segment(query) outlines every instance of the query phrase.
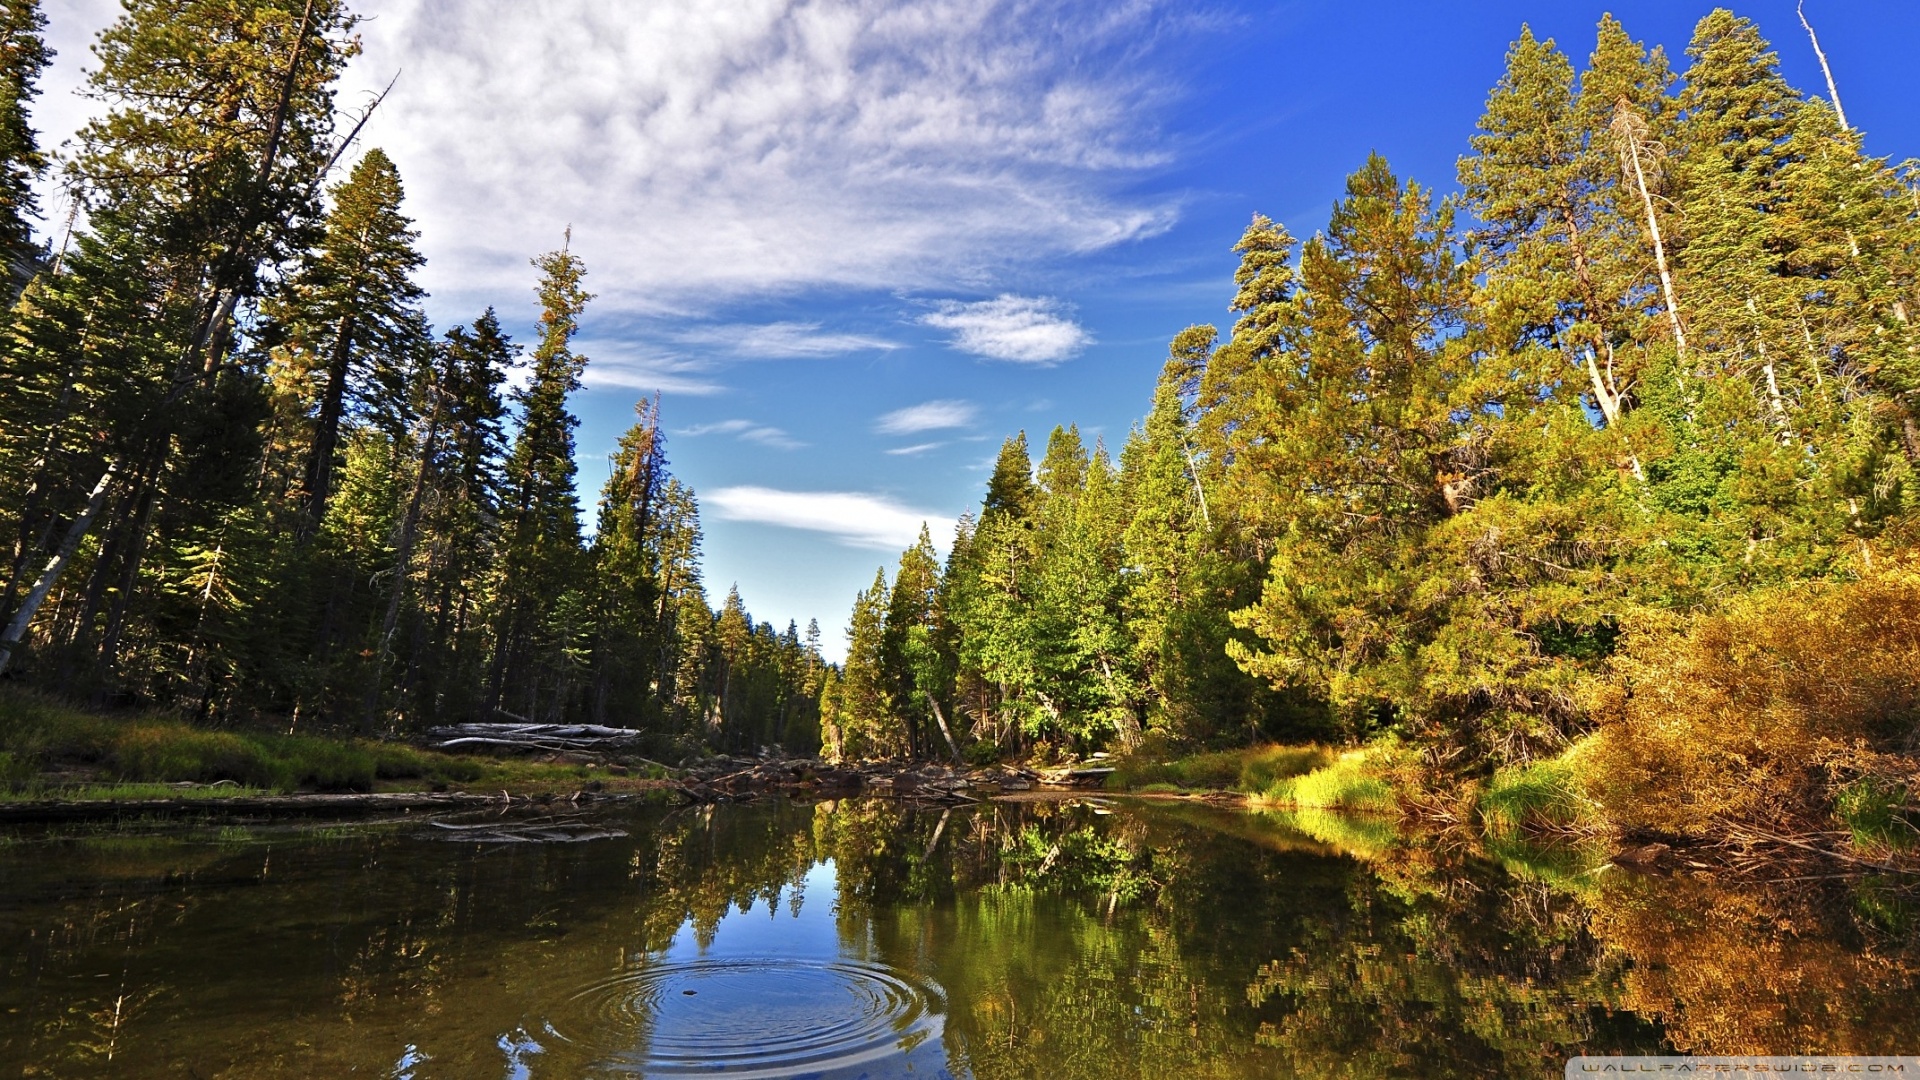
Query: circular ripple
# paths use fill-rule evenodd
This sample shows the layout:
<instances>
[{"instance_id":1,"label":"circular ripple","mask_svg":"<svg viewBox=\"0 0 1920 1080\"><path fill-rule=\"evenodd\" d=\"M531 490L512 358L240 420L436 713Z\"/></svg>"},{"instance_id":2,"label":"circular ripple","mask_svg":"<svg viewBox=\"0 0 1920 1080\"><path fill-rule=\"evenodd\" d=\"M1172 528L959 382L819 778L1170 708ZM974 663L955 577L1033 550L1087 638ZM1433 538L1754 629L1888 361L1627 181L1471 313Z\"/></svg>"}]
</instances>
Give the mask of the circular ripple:
<instances>
[{"instance_id":1,"label":"circular ripple","mask_svg":"<svg viewBox=\"0 0 1920 1080\"><path fill-rule=\"evenodd\" d=\"M570 1040L605 1046L622 1066L637 1068L648 1076L767 1077L833 1071L905 1053L942 1034L944 998L936 987L912 981L884 966L845 961L732 958L656 964L583 989L574 996L572 1018L595 1027L593 1032L555 1031Z\"/></svg>"}]
</instances>

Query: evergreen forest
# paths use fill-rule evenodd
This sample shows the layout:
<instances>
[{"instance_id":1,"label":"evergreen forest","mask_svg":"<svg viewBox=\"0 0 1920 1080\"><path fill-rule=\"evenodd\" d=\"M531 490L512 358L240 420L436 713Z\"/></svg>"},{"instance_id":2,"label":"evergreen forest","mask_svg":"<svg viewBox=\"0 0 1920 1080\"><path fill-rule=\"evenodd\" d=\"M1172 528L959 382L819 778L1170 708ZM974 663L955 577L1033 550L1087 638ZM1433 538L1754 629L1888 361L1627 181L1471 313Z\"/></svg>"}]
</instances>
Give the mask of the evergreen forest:
<instances>
[{"instance_id":1,"label":"evergreen forest","mask_svg":"<svg viewBox=\"0 0 1920 1080\"><path fill-rule=\"evenodd\" d=\"M854 601L848 662L826 676L821 729L829 752L1069 756L1107 750L1168 754L1276 741L1367 748L1368 769L1429 789L1466 776L1533 793L1532 811L1567 825L1596 797L1623 823L1687 832L1717 814L1737 821L1864 801L1895 809L1920 777L1913 673L1920 654L1914 466L1920 458L1920 171L1866 155L1830 84L1825 100L1789 86L1757 25L1724 9L1701 18L1683 58L1644 45L1608 16L1584 56L1522 28L1458 162L1458 195L1445 196L1371 155L1351 176L1324 229L1305 239L1257 214L1240 238L1229 329L1197 324L1175 336L1145 418L1116 450L1057 428L1037 447L1023 433L1005 441L978 512L963 519L944 565L926 536Z\"/></svg>"},{"instance_id":2,"label":"evergreen forest","mask_svg":"<svg viewBox=\"0 0 1920 1080\"><path fill-rule=\"evenodd\" d=\"M49 54L37 3L6 3L0 93L0 229L13 301L0 335L0 676L87 706L162 709L188 721L404 738L437 723L504 720L609 724L646 730L664 757L779 748L838 759L1063 760L1101 752L1162 757L1280 742L1372 752L1375 771L1527 783L1607 776L1594 799L1678 778L1665 808L1636 807L1634 821L1675 826L1718 813L1745 820L1779 800L1827 811L1849 800L1897 809L1920 784L1913 672L1920 656L1915 467L1920 438L1920 169L1867 155L1829 77L1825 98L1789 86L1757 25L1724 9L1701 18L1683 58L1643 45L1610 16L1578 50L1520 30L1445 195L1371 156L1351 175L1324 228L1305 239L1257 214L1239 239L1229 326L1195 325L1175 336L1145 417L1116 449L1058 428L1039 446L1008 438L981 501L941 556L928 532L854 601L845 664L823 662L820 627L756 623L735 590L714 609L702 580L699 505L670 470L659 398L640 402L595 506L582 506L570 403L589 361L574 344L593 293L569 235L533 260L540 317L529 340L512 341L491 308L444 330L424 317L420 251L395 163L357 139L368 116L335 100L358 20L339 0L132 0L96 42L88 89L104 106L55 160L36 135L31 110ZM75 199L70 221L46 223L34 192L51 179Z\"/></svg>"},{"instance_id":3,"label":"evergreen forest","mask_svg":"<svg viewBox=\"0 0 1920 1080\"><path fill-rule=\"evenodd\" d=\"M670 473L658 399L640 404L595 508L581 507L570 402L589 360L572 345L590 294L586 268L565 244L537 258L539 321L532 341L511 341L491 308L445 331L428 325L417 275L424 262L393 161L356 140L370 110L343 112L336 83L357 52L356 15L338 0L134 0L95 43L88 90L104 107L54 162L31 124L38 77L51 59L37 2L0 4L0 239L10 276L10 312L0 332L0 531L8 550L0 598L0 675L91 705L158 707L212 725L271 719L290 730L404 736L432 723L489 718L630 724L657 733L667 749L729 749L811 739L822 669L817 630L755 624L736 592L713 610L700 577L701 532L694 494ZM37 243L35 184L51 176L75 198L75 219Z\"/></svg>"}]
</instances>

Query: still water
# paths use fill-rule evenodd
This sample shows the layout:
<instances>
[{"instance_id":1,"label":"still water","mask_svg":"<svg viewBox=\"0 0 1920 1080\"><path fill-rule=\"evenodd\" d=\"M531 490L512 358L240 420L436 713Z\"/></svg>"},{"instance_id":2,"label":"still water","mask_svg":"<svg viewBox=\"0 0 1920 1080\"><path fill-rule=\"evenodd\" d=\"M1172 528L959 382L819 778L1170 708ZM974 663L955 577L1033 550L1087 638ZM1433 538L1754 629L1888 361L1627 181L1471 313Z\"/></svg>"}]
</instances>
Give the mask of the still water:
<instances>
[{"instance_id":1,"label":"still water","mask_svg":"<svg viewBox=\"0 0 1920 1080\"><path fill-rule=\"evenodd\" d=\"M353 825L159 826L0 832L0 1076L514 1078L741 1076L900 1077L1547 1077L1575 1053L1913 1053L1920 1049L1920 909L1898 883L1861 877L1742 884L1721 879L1626 877L1581 850L1479 849L1398 835L1382 822L1095 800L928 809L881 801L633 809L568 820L466 818Z\"/></svg>"}]
</instances>

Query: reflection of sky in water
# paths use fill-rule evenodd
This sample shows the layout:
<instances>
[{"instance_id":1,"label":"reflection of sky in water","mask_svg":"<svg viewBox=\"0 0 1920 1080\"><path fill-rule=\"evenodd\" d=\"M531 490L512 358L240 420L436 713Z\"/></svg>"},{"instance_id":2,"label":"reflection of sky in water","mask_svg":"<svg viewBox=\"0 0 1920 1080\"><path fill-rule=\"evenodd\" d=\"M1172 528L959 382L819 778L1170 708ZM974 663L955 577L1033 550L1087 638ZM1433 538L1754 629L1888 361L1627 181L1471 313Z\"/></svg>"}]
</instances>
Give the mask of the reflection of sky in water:
<instances>
[{"instance_id":1,"label":"reflection of sky in water","mask_svg":"<svg viewBox=\"0 0 1920 1080\"><path fill-rule=\"evenodd\" d=\"M792 887L786 887L772 904L758 897L744 913L736 909L722 920L711 946L701 949L691 922L684 924L659 959L668 963L703 958L769 957L829 960L845 956L837 928L838 889L832 860L812 865L802 883L802 901L795 910Z\"/></svg>"},{"instance_id":2,"label":"reflection of sky in water","mask_svg":"<svg viewBox=\"0 0 1920 1080\"><path fill-rule=\"evenodd\" d=\"M724 916L705 946L691 921L683 924L665 949L652 955L629 954L613 977L588 987L575 998L585 1015L540 1024L543 1037L605 1049L593 1066L594 1074L676 1076L868 1078L949 1076L943 1041L945 995L932 983L878 964L866 939L848 940L839 925L836 869L831 860L811 866L797 891L791 885ZM542 1040L523 1028L499 1039L508 1080L541 1077Z\"/></svg>"}]
</instances>

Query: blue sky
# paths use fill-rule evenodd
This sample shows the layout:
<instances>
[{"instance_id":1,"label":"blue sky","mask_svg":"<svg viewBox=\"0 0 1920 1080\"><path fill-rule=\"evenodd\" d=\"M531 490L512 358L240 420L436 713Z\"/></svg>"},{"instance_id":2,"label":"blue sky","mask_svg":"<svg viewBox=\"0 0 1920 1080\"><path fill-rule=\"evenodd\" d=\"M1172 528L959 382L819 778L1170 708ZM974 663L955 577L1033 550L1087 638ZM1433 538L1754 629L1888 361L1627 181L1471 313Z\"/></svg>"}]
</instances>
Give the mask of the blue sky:
<instances>
[{"instance_id":1,"label":"blue sky","mask_svg":"<svg viewBox=\"0 0 1920 1080\"><path fill-rule=\"evenodd\" d=\"M868 0L362 0L365 48L342 104L402 74L365 138L398 161L422 235L432 318L444 329L493 304L524 339L533 319L531 255L556 246L569 224L599 297L582 324L588 387L576 400L583 502L590 506L637 397L662 392L672 466L702 500L707 586L715 604L737 582L753 615L778 625L817 617L836 656L851 600L927 519L943 549L956 516L976 504L1000 439L1023 428L1037 447L1054 425L1072 422L1116 448L1145 409L1169 337L1192 322L1226 323L1235 239L1256 210L1310 235L1369 150L1383 152L1401 174L1450 192L1457 159L1523 21L1583 61L1604 10L1676 59L1708 4L1655 0L1360 0L1341 3L1206 4ZM1902 0L1808 0L1848 113L1878 155L1920 156L1920 126L1906 72L1920 41L1920 5ZM71 96L90 36L118 9L113 0L47 0L57 60L37 115L51 143L75 129L90 105ZM1791 0L1750 0L1733 8L1760 23L1796 86L1825 90Z\"/></svg>"}]
</instances>

